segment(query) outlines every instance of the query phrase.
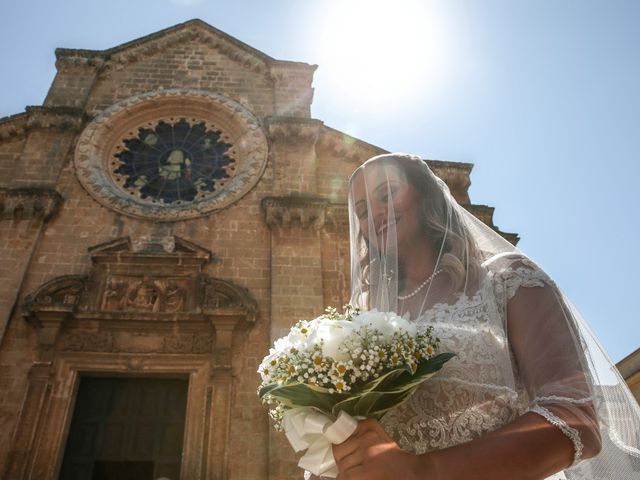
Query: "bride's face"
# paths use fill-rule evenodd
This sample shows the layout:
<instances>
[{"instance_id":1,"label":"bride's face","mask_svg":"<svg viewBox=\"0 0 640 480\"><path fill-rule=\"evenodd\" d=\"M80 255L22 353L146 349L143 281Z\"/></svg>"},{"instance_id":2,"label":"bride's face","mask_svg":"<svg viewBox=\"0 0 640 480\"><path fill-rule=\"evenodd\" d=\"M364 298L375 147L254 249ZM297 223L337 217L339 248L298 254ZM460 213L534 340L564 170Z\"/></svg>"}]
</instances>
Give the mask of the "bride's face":
<instances>
[{"instance_id":1,"label":"bride's face","mask_svg":"<svg viewBox=\"0 0 640 480\"><path fill-rule=\"evenodd\" d=\"M379 162L367 166L356 175L352 181L352 192L355 211L363 235L371 242L373 234L377 237L377 245L387 244L388 240L387 236L393 228L396 232L396 241L399 254L403 252L420 251L416 242L426 242L421 226L423 223L421 213L420 196L416 189L408 182L404 173L399 167L394 164ZM376 232L369 232L372 228Z\"/></svg>"}]
</instances>

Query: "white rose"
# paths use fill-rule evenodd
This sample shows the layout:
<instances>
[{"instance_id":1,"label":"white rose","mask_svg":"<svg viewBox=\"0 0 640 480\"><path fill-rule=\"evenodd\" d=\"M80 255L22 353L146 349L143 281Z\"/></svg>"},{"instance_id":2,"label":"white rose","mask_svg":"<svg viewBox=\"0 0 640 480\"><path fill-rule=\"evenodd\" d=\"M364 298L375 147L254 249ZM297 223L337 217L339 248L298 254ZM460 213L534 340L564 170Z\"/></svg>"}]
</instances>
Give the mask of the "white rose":
<instances>
[{"instance_id":1,"label":"white rose","mask_svg":"<svg viewBox=\"0 0 640 480\"><path fill-rule=\"evenodd\" d=\"M306 347L307 335L301 333L299 330L295 329L290 332L287 337L289 345L299 350L303 350L307 348Z\"/></svg>"},{"instance_id":2,"label":"white rose","mask_svg":"<svg viewBox=\"0 0 640 480\"><path fill-rule=\"evenodd\" d=\"M414 336L417 334L417 329L416 324L402 317L396 315L392 315L389 321L393 328L397 330L405 330L409 335Z\"/></svg>"},{"instance_id":3,"label":"white rose","mask_svg":"<svg viewBox=\"0 0 640 480\"><path fill-rule=\"evenodd\" d=\"M310 320L307 326L306 343L306 351L310 352L313 351L313 347L319 343L320 339L318 335L318 329L321 324L321 320L316 319Z\"/></svg>"},{"instance_id":4,"label":"white rose","mask_svg":"<svg viewBox=\"0 0 640 480\"><path fill-rule=\"evenodd\" d=\"M340 347L347 337L352 334L356 326L351 321L335 320L328 320L319 324L316 334L318 339L323 341L322 354L325 357L331 357L337 361L347 361L349 358L348 353L340 351Z\"/></svg>"},{"instance_id":5,"label":"white rose","mask_svg":"<svg viewBox=\"0 0 640 480\"><path fill-rule=\"evenodd\" d=\"M417 332L415 324L414 324L392 312L380 312L375 309L359 314L359 316L353 321L359 324L367 326L380 332L383 342L389 342L394 333L399 331L406 330L410 335L415 336Z\"/></svg>"},{"instance_id":6,"label":"white rose","mask_svg":"<svg viewBox=\"0 0 640 480\"><path fill-rule=\"evenodd\" d=\"M375 309L363 313L353 320L363 326L367 326L368 328L377 330L382 336L382 341L385 343L389 341L394 332L393 328L389 321L388 314L384 312L380 312Z\"/></svg>"},{"instance_id":7,"label":"white rose","mask_svg":"<svg viewBox=\"0 0 640 480\"><path fill-rule=\"evenodd\" d=\"M274 348L270 350L270 353L276 353L276 352L280 353L287 352L291 346L289 342L288 336L283 337L279 338L274 342Z\"/></svg>"}]
</instances>

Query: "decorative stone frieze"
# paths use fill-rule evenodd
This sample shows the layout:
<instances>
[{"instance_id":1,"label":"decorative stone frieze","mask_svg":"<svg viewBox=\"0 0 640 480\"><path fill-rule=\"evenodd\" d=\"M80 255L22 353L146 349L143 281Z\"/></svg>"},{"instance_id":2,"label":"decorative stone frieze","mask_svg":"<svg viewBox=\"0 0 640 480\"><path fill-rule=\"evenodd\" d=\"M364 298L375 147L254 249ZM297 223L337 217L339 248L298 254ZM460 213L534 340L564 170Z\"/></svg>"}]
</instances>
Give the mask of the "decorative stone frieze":
<instances>
[{"instance_id":1,"label":"decorative stone frieze","mask_svg":"<svg viewBox=\"0 0 640 480\"><path fill-rule=\"evenodd\" d=\"M289 117L269 117L266 122L269 137L271 141L297 145L313 145L317 140L323 128L323 122L319 120Z\"/></svg>"},{"instance_id":2,"label":"decorative stone frieze","mask_svg":"<svg viewBox=\"0 0 640 480\"><path fill-rule=\"evenodd\" d=\"M231 369L230 360L233 333L238 329L252 324L257 318L258 311L256 302L246 290L223 279L209 277L202 272L203 265L211 260L210 252L180 238L172 237L172 251L167 252L161 244L147 244L135 251L129 238L119 239L90 249L94 267L90 275L70 275L53 278L25 298L23 305L23 314L26 320L38 330L40 351L46 353L45 358L51 361L53 349L62 352L90 352L216 354L216 365Z\"/></svg>"},{"instance_id":3,"label":"decorative stone frieze","mask_svg":"<svg viewBox=\"0 0 640 480\"><path fill-rule=\"evenodd\" d=\"M325 226L326 210L329 201L323 198L314 196L291 195L282 197L267 197L262 200L262 207L265 214L265 221L270 228L288 228L296 226L306 229L320 230Z\"/></svg>"},{"instance_id":4,"label":"decorative stone frieze","mask_svg":"<svg viewBox=\"0 0 640 480\"><path fill-rule=\"evenodd\" d=\"M0 139L5 139L25 135L28 131L36 129L51 129L79 131L82 125L83 119L83 112L79 109L68 107L51 107L29 106L23 113L0 119Z\"/></svg>"},{"instance_id":5,"label":"decorative stone frieze","mask_svg":"<svg viewBox=\"0 0 640 480\"><path fill-rule=\"evenodd\" d=\"M0 119L0 139L7 139L20 136L26 133L27 129L28 113L20 113Z\"/></svg>"},{"instance_id":6,"label":"decorative stone frieze","mask_svg":"<svg viewBox=\"0 0 640 480\"><path fill-rule=\"evenodd\" d=\"M56 214L61 205L63 200L60 194L54 190L45 188L18 188L14 189L0 188L0 219L27 219L36 218L47 220Z\"/></svg>"},{"instance_id":7,"label":"decorative stone frieze","mask_svg":"<svg viewBox=\"0 0 640 480\"><path fill-rule=\"evenodd\" d=\"M56 59L56 69L61 70L72 67L78 67L91 68L99 70L105 63L106 59L102 52L87 50L81 50L61 48L57 48L55 51Z\"/></svg>"},{"instance_id":8,"label":"decorative stone frieze","mask_svg":"<svg viewBox=\"0 0 640 480\"><path fill-rule=\"evenodd\" d=\"M326 149L328 153L335 157L343 160L348 163L354 164L354 167L364 162L370 157L388 152L342 132L325 126L319 139L318 146L319 149Z\"/></svg>"},{"instance_id":9,"label":"decorative stone frieze","mask_svg":"<svg viewBox=\"0 0 640 480\"><path fill-rule=\"evenodd\" d=\"M27 124L27 128L38 128L45 129L56 128L62 130L70 130L79 131L82 125L83 119L83 112L81 109L69 107L50 107L30 106L25 109L28 115Z\"/></svg>"}]
</instances>

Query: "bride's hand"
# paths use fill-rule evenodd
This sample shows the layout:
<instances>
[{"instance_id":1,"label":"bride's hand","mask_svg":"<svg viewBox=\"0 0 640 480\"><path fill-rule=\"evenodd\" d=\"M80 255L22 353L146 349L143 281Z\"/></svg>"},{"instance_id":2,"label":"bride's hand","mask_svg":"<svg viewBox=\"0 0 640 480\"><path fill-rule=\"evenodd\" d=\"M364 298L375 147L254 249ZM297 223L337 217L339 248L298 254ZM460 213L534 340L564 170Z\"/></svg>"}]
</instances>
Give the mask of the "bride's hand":
<instances>
[{"instance_id":1,"label":"bride's hand","mask_svg":"<svg viewBox=\"0 0 640 480\"><path fill-rule=\"evenodd\" d=\"M370 419L361 420L351 437L341 444L333 445L333 454L339 470L339 480L374 480L407 479L422 478L427 472L421 470L421 463L418 456L404 451L388 436L377 421Z\"/></svg>"}]
</instances>

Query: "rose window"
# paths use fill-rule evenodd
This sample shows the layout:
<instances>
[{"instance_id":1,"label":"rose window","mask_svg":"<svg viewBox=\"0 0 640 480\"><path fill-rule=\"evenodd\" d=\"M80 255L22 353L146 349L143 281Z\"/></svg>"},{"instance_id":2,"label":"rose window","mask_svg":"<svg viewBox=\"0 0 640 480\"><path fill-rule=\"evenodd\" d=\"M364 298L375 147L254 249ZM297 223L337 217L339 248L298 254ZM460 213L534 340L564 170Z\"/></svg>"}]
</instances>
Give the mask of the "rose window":
<instances>
[{"instance_id":1,"label":"rose window","mask_svg":"<svg viewBox=\"0 0 640 480\"><path fill-rule=\"evenodd\" d=\"M195 90L170 89L143 93L121 100L97 114L82 132L77 142L74 161L78 178L93 198L106 207L126 215L157 221L179 221L213 213L238 201L256 185L265 169L268 156L268 144L264 129L259 120L243 105L220 94Z\"/></svg>"},{"instance_id":2,"label":"rose window","mask_svg":"<svg viewBox=\"0 0 640 480\"><path fill-rule=\"evenodd\" d=\"M220 131L208 128L204 122L190 123L183 118L173 124L162 120L153 128L139 128L137 135L124 139L114 155L117 160L112 162L114 177L128 191L137 191L142 199L155 200L168 204L175 202L179 203L205 197L224 185L226 179L233 175L235 161L229 156L231 145L222 141Z\"/></svg>"}]
</instances>

